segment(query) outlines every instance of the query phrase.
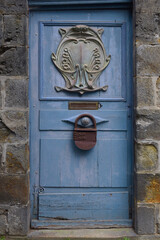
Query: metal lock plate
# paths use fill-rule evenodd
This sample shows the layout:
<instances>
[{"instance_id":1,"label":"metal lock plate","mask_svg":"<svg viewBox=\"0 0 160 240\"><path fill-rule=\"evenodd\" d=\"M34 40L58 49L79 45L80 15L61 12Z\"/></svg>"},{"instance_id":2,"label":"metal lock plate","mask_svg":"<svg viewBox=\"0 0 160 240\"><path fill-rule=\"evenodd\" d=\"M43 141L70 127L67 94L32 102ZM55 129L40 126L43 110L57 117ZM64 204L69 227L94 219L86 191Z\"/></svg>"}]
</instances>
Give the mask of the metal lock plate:
<instances>
[{"instance_id":1,"label":"metal lock plate","mask_svg":"<svg viewBox=\"0 0 160 240\"><path fill-rule=\"evenodd\" d=\"M75 121L75 126L74 130L73 137L75 144L79 149L84 150L89 150L93 148L95 146L96 142L97 129L96 128L96 121L94 117L92 115L88 114L83 114L79 116L78 116ZM79 119L84 118L85 117L90 118L92 120L93 124L93 128L79 128L77 127Z\"/></svg>"}]
</instances>

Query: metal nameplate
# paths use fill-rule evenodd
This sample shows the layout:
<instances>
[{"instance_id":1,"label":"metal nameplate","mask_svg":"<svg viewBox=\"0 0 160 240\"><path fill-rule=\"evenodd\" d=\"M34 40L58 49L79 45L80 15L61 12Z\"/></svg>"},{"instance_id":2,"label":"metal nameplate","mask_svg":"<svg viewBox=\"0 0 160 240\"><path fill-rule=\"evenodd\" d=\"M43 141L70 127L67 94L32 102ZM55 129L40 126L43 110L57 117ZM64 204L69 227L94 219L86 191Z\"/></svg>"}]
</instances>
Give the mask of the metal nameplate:
<instances>
[{"instance_id":1,"label":"metal nameplate","mask_svg":"<svg viewBox=\"0 0 160 240\"><path fill-rule=\"evenodd\" d=\"M100 105L99 102L69 102L68 105L68 109L71 110L98 110Z\"/></svg>"}]
</instances>

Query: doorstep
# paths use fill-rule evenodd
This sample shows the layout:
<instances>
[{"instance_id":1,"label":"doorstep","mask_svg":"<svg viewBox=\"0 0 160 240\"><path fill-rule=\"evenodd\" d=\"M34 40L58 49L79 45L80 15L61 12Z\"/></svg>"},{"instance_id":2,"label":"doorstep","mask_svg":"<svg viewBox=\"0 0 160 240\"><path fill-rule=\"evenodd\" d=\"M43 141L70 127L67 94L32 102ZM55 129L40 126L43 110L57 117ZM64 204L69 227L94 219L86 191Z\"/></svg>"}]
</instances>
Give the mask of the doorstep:
<instances>
[{"instance_id":1,"label":"doorstep","mask_svg":"<svg viewBox=\"0 0 160 240\"><path fill-rule=\"evenodd\" d=\"M160 235L151 235L141 236L136 234L132 228L122 228L120 229L88 229L60 230L31 230L27 237L13 237L11 236L6 238L6 240L46 240L44 239L53 240L103 240L107 239L112 240L160 240Z\"/></svg>"},{"instance_id":2,"label":"doorstep","mask_svg":"<svg viewBox=\"0 0 160 240\"><path fill-rule=\"evenodd\" d=\"M133 230L134 229L128 228L123 228L121 229L76 229L70 230L48 230L32 231L29 235L29 237L33 238L37 239L36 238L40 239L40 237L44 237L56 239L68 239L66 240L72 239L70 240L74 239L78 240L79 239L117 239L125 236L130 237L132 237L137 236Z\"/></svg>"}]
</instances>

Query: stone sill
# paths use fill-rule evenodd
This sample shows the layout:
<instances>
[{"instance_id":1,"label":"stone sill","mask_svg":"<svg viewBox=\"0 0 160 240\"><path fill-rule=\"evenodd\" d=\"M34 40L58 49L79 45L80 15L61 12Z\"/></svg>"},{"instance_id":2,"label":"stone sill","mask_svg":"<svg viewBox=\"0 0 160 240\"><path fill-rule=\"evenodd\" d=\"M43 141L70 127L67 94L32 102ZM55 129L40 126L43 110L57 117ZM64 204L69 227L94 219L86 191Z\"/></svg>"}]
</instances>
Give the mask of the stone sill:
<instances>
[{"instance_id":1,"label":"stone sill","mask_svg":"<svg viewBox=\"0 0 160 240\"><path fill-rule=\"evenodd\" d=\"M67 230L31 230L27 237L19 237L14 236L6 237L6 240L43 240L47 239L52 240L103 240L107 239L112 240L160 240L160 235L146 235L140 236L142 235L137 235L132 228L122 228L118 229L87 229Z\"/></svg>"},{"instance_id":2,"label":"stone sill","mask_svg":"<svg viewBox=\"0 0 160 240\"><path fill-rule=\"evenodd\" d=\"M107 239L111 240L114 239L129 240L133 239L136 240L138 235L136 234L132 228L121 228L119 229L88 229L60 230L31 230L27 237L13 237L11 236L6 239L15 240L30 240L28 239L35 240L51 239L56 240L83 240L81 239L87 240L92 239L96 240L101 239ZM126 237L127 239L124 238Z\"/></svg>"},{"instance_id":3,"label":"stone sill","mask_svg":"<svg viewBox=\"0 0 160 240\"><path fill-rule=\"evenodd\" d=\"M125 228L117 229L113 228L115 229L87 229L61 230L36 230L31 231L28 237L41 239L39 238L41 237L53 239L67 239L65 240L74 239L118 239L119 237L121 238L125 236L128 237L132 237L137 236L133 230L134 229L129 228Z\"/></svg>"}]
</instances>

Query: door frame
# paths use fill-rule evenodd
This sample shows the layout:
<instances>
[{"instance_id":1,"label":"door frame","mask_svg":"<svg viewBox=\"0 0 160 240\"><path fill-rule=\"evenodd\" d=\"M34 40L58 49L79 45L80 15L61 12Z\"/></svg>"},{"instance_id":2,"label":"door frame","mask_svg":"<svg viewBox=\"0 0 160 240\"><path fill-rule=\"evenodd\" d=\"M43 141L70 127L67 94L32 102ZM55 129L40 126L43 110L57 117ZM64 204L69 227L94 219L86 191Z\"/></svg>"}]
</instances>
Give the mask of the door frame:
<instances>
[{"instance_id":1,"label":"door frame","mask_svg":"<svg viewBox=\"0 0 160 240\"><path fill-rule=\"evenodd\" d=\"M52 9L56 10L75 9L111 9L130 9L130 10L132 14L132 0L81 0L81 2L77 0L77 1L70 0L66 1L62 0L50 0L46 1L42 0L29 0L29 4L30 14L34 11L51 11ZM38 228L45 227L46 229L45 223L46 222L42 221L41 222L37 220L37 207L38 209L37 202L37 197L38 193L43 192L43 188L39 188L39 186L36 186L33 178L34 170L32 155L31 140L32 142L31 136L32 126L31 117L36 106L33 106L33 104L31 100L29 101L30 105L29 107L30 111L30 147L31 151L30 152L30 186L31 192L30 190L31 210L31 227L34 228ZM131 161L131 166L130 166L132 174L131 179L131 187L130 192L131 192L130 196L132 196L130 199L130 205L133 210L133 168L134 150L133 145L134 147L133 137L133 95L131 95L133 87L133 80L132 80L130 92L130 101L132 105L127 107L131 109L130 114L132 119L131 121L132 127L130 139L132 140L132 146L130 147L131 157L132 163ZM122 227L126 226L129 227L133 226L132 225L132 221L127 221L125 226L123 222ZM31 77L30 75L29 95L29 99L31 99L31 90L30 92L31 86ZM120 227L120 222L118 222L114 221L114 225ZM132 41L130 43L131 52L133 52ZM29 54L31 57L31 48ZM76 225L72 227L79 228ZM111 222L110 225L113 225L113 222ZM31 33L30 35L30 42L31 40ZM132 216L132 209L130 213ZM95 226L92 227L95 228ZM83 225L82 228L84 227Z\"/></svg>"}]
</instances>

